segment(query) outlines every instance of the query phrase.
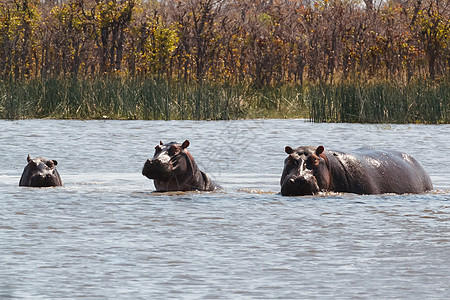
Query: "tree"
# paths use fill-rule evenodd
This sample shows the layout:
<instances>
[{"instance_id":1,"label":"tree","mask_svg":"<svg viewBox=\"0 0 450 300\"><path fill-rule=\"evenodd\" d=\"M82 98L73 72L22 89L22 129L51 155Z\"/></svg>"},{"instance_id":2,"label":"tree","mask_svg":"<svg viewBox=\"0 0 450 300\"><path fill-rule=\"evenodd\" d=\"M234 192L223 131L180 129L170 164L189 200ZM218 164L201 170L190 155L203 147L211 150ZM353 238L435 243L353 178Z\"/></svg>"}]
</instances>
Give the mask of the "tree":
<instances>
[{"instance_id":1,"label":"tree","mask_svg":"<svg viewBox=\"0 0 450 300\"><path fill-rule=\"evenodd\" d=\"M430 0L416 0L410 2L400 3L403 7L403 12L411 19L410 27L415 33L426 55L426 59L428 64L428 73L430 78L434 80L438 71L437 68L437 63L440 57L446 52L448 37L450 33L450 1Z\"/></svg>"}]
</instances>

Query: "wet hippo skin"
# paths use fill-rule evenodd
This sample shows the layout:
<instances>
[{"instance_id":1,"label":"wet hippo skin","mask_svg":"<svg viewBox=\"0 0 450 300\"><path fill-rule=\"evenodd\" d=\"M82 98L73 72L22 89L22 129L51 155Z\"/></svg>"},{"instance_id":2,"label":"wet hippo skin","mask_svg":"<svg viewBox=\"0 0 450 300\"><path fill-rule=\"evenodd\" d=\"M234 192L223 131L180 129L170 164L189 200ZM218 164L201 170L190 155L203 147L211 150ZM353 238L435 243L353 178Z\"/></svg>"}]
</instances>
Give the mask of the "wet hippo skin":
<instances>
[{"instance_id":1,"label":"wet hippo skin","mask_svg":"<svg viewBox=\"0 0 450 300\"><path fill-rule=\"evenodd\" d=\"M181 144L174 142L165 144L161 142L155 148L155 153L153 158L146 161L142 170L142 174L148 178L153 179L156 190L161 192L172 191L189 191L193 190L206 191L212 191L217 187L206 174L199 169L194 159L186 148L191 144L187 139Z\"/></svg>"},{"instance_id":2,"label":"wet hippo skin","mask_svg":"<svg viewBox=\"0 0 450 300\"><path fill-rule=\"evenodd\" d=\"M55 167L58 164L56 160L49 160L42 157L31 158L28 154L27 161L28 163L24 169L21 178L19 182L19 186L40 187L62 186L62 182L59 174Z\"/></svg>"},{"instance_id":3,"label":"wet hippo skin","mask_svg":"<svg viewBox=\"0 0 450 300\"><path fill-rule=\"evenodd\" d=\"M337 151L326 151L323 146L304 146L293 149L286 145L285 152L289 155L285 160L284 168L281 179L281 194L286 196L309 195L324 191L345 192L360 194L371 194L394 193L400 194L409 193L422 193L433 188L430 177L416 160L407 154L396 151L387 151L371 148L362 148L349 153L345 153Z\"/></svg>"}]
</instances>

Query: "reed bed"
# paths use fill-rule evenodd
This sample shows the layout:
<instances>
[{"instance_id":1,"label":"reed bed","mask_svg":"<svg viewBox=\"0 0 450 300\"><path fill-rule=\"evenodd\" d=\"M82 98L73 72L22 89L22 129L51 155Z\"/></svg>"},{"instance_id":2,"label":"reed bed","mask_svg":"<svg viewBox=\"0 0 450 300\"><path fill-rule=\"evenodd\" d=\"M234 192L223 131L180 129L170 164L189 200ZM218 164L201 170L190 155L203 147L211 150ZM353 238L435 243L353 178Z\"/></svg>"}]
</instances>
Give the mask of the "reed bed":
<instances>
[{"instance_id":1,"label":"reed bed","mask_svg":"<svg viewBox=\"0 0 450 300\"><path fill-rule=\"evenodd\" d=\"M350 83L333 85L319 85L311 87L308 93L310 105L310 117L312 121L317 122L379 123L427 123L432 124L449 123L450 119L449 114L450 84L448 80L438 84L425 80L405 85L387 82L379 83L354 84Z\"/></svg>"},{"instance_id":2,"label":"reed bed","mask_svg":"<svg viewBox=\"0 0 450 300\"><path fill-rule=\"evenodd\" d=\"M160 120L179 119L202 120L222 120L269 116L286 117L307 117L307 109L297 88L291 87L273 87L263 90L253 88L249 85L205 84L177 82L171 82L162 79L124 78L113 77L88 80L70 79L46 79L23 81L0 81L0 118L7 119L40 118L77 119L133 119Z\"/></svg>"},{"instance_id":3,"label":"reed bed","mask_svg":"<svg viewBox=\"0 0 450 300\"><path fill-rule=\"evenodd\" d=\"M422 81L406 85L385 82L379 83L350 83L306 85L302 87L289 85L273 86L256 88L245 84L239 85L204 83L187 83L155 78L100 77L89 80L81 79L57 79L53 78L22 81L6 80L0 82L0 118L7 119L42 118L73 119L125 119L166 120L180 119L201 120L221 120L251 118L309 118L314 122L404 123L449 123L450 82L446 81L438 84L427 81Z\"/></svg>"}]
</instances>

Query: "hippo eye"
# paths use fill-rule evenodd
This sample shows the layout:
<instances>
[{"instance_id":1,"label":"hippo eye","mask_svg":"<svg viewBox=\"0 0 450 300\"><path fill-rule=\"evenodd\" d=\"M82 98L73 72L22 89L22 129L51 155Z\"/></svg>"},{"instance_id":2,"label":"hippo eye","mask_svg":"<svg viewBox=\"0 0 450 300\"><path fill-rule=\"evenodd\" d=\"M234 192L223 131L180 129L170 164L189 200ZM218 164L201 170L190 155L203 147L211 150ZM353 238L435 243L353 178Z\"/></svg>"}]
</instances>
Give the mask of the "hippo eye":
<instances>
[{"instance_id":1,"label":"hippo eye","mask_svg":"<svg viewBox=\"0 0 450 300\"><path fill-rule=\"evenodd\" d=\"M291 155L289 156L288 157L288 162L291 164L297 165L298 164L298 160L294 159Z\"/></svg>"},{"instance_id":2,"label":"hippo eye","mask_svg":"<svg viewBox=\"0 0 450 300\"><path fill-rule=\"evenodd\" d=\"M161 153L161 148L159 146L155 146L155 152L154 156L158 154L160 151Z\"/></svg>"},{"instance_id":3,"label":"hippo eye","mask_svg":"<svg viewBox=\"0 0 450 300\"><path fill-rule=\"evenodd\" d=\"M177 146L173 145L169 148L168 154L170 155L168 156L172 156L175 155L178 149Z\"/></svg>"},{"instance_id":4,"label":"hippo eye","mask_svg":"<svg viewBox=\"0 0 450 300\"><path fill-rule=\"evenodd\" d=\"M313 157L313 165L315 166L319 166L320 162L320 158L318 157Z\"/></svg>"}]
</instances>

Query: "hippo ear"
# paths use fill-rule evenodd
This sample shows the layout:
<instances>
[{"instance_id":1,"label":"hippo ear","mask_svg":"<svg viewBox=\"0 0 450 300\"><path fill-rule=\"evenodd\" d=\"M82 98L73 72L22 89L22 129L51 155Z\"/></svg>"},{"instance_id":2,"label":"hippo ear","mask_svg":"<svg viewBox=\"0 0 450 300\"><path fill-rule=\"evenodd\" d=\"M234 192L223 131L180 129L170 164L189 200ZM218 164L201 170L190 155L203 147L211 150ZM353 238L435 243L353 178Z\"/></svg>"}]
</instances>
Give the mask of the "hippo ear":
<instances>
[{"instance_id":1,"label":"hippo ear","mask_svg":"<svg viewBox=\"0 0 450 300\"><path fill-rule=\"evenodd\" d=\"M185 140L181 146L182 150L183 149L187 148L190 144L189 140Z\"/></svg>"},{"instance_id":2,"label":"hippo ear","mask_svg":"<svg viewBox=\"0 0 450 300\"><path fill-rule=\"evenodd\" d=\"M292 148L290 146L286 146L285 148L285 152L288 154L292 154L294 152Z\"/></svg>"},{"instance_id":3,"label":"hippo ear","mask_svg":"<svg viewBox=\"0 0 450 300\"><path fill-rule=\"evenodd\" d=\"M160 139L160 145L163 145L163 143Z\"/></svg>"},{"instance_id":4,"label":"hippo ear","mask_svg":"<svg viewBox=\"0 0 450 300\"><path fill-rule=\"evenodd\" d=\"M27 160L28 163L32 160L29 154L28 153Z\"/></svg>"},{"instance_id":5,"label":"hippo ear","mask_svg":"<svg viewBox=\"0 0 450 300\"><path fill-rule=\"evenodd\" d=\"M58 163L57 160L52 160L52 161L55 167Z\"/></svg>"},{"instance_id":6,"label":"hippo ear","mask_svg":"<svg viewBox=\"0 0 450 300\"><path fill-rule=\"evenodd\" d=\"M318 156L324 152L324 147L323 146L319 146L316 150L315 154Z\"/></svg>"}]
</instances>

